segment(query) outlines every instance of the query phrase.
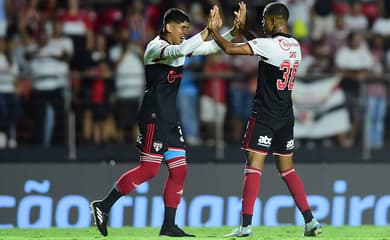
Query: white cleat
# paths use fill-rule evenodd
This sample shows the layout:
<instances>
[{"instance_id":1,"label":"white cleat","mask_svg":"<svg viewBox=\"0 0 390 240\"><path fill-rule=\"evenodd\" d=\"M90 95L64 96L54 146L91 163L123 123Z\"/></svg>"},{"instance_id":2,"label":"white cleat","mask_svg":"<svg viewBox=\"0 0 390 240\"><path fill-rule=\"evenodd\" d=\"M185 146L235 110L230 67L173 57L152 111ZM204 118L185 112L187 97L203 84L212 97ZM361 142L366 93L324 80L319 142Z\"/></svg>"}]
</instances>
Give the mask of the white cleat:
<instances>
[{"instance_id":1,"label":"white cleat","mask_svg":"<svg viewBox=\"0 0 390 240\"><path fill-rule=\"evenodd\" d=\"M318 221L314 218L309 223L305 224L304 234L302 235L307 236L317 236L322 233L322 227Z\"/></svg>"},{"instance_id":2,"label":"white cleat","mask_svg":"<svg viewBox=\"0 0 390 240\"><path fill-rule=\"evenodd\" d=\"M224 235L224 237L248 237L252 236L252 230L250 225L246 227L239 226L241 227L235 229L232 233Z\"/></svg>"}]
</instances>

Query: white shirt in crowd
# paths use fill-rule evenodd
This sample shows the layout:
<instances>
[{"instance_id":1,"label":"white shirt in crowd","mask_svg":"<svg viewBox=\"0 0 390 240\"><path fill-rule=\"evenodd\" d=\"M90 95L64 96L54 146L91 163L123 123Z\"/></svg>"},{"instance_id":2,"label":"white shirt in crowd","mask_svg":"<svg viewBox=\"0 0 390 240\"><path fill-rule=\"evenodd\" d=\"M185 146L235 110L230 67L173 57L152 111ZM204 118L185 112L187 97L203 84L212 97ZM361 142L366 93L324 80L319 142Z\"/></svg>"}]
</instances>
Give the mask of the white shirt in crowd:
<instances>
[{"instance_id":1,"label":"white shirt in crowd","mask_svg":"<svg viewBox=\"0 0 390 240\"><path fill-rule=\"evenodd\" d=\"M116 96L119 98L136 98L140 97L143 93L145 80L144 69L142 58L138 56L136 52L129 50L125 50L122 46L118 45L110 49L109 56L111 61L116 61L121 57L122 51L126 51L123 60L118 64L115 73L115 80Z\"/></svg>"},{"instance_id":2,"label":"white shirt in crowd","mask_svg":"<svg viewBox=\"0 0 390 240\"><path fill-rule=\"evenodd\" d=\"M33 89L40 90L52 90L66 86L69 78L69 63L55 59L54 56L61 56L64 50L71 55L73 54L73 43L70 38L62 37L64 38L49 39L46 45L38 50L37 54L33 56L32 60L30 62L30 71L33 81ZM40 47L36 43L28 47L27 51L34 51Z\"/></svg>"},{"instance_id":3,"label":"white shirt in crowd","mask_svg":"<svg viewBox=\"0 0 390 240\"><path fill-rule=\"evenodd\" d=\"M373 64L373 57L368 48L367 45L362 43L360 47L356 49L352 49L347 46L344 46L339 49L336 54L335 59L336 66L339 68L350 70L359 70L368 69L372 68Z\"/></svg>"},{"instance_id":4,"label":"white shirt in crowd","mask_svg":"<svg viewBox=\"0 0 390 240\"><path fill-rule=\"evenodd\" d=\"M390 36L390 18L386 18L380 17L381 18L377 18L373 24L372 28L372 32L376 34L378 34L384 36Z\"/></svg>"},{"instance_id":5,"label":"white shirt in crowd","mask_svg":"<svg viewBox=\"0 0 390 240\"><path fill-rule=\"evenodd\" d=\"M0 93L15 93L15 80L19 73L19 70L15 60L11 65L8 61L6 57L3 53L0 53Z\"/></svg>"}]
</instances>

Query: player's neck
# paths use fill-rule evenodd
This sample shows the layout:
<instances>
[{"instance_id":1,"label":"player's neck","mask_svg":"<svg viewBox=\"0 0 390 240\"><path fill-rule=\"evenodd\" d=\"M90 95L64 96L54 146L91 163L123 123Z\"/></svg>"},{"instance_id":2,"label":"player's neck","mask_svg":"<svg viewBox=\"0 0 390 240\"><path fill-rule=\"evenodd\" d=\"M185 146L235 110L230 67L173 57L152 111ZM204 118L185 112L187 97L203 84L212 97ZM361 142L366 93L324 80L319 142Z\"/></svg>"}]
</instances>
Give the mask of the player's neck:
<instances>
[{"instance_id":1,"label":"player's neck","mask_svg":"<svg viewBox=\"0 0 390 240\"><path fill-rule=\"evenodd\" d=\"M273 34L280 33L289 34L287 26L283 25L277 25L279 26L275 26L275 28L273 30Z\"/></svg>"},{"instance_id":2,"label":"player's neck","mask_svg":"<svg viewBox=\"0 0 390 240\"><path fill-rule=\"evenodd\" d=\"M170 36L169 35L169 34L162 33L161 35L160 33L160 38L166 41L171 44L173 44L173 42Z\"/></svg>"}]
</instances>

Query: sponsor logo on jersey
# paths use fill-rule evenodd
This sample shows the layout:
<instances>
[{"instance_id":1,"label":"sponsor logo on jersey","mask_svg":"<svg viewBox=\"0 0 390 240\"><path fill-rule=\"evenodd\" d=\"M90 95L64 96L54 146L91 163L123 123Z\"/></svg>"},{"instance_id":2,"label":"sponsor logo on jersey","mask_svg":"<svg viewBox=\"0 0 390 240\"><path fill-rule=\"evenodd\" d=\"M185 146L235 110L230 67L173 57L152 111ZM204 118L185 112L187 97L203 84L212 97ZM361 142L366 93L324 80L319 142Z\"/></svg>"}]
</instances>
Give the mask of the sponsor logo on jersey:
<instances>
[{"instance_id":1,"label":"sponsor logo on jersey","mask_svg":"<svg viewBox=\"0 0 390 240\"><path fill-rule=\"evenodd\" d=\"M286 150L290 150L294 148L294 139L290 139L292 140L287 141L286 148Z\"/></svg>"},{"instance_id":2,"label":"sponsor logo on jersey","mask_svg":"<svg viewBox=\"0 0 390 240\"><path fill-rule=\"evenodd\" d=\"M282 49L286 51L290 50L291 47L299 47L299 44L295 43L291 43L284 39L279 39L279 45L281 48Z\"/></svg>"},{"instance_id":3,"label":"sponsor logo on jersey","mask_svg":"<svg viewBox=\"0 0 390 240\"><path fill-rule=\"evenodd\" d=\"M273 138L271 138L267 136L259 136L258 141L258 143L257 144L261 146L268 147L270 147L272 139Z\"/></svg>"},{"instance_id":4,"label":"sponsor logo on jersey","mask_svg":"<svg viewBox=\"0 0 390 240\"><path fill-rule=\"evenodd\" d=\"M177 74L174 70L170 70L167 76L167 79L168 83L174 83L177 79L182 77L184 75L182 74Z\"/></svg>"},{"instance_id":5,"label":"sponsor logo on jersey","mask_svg":"<svg viewBox=\"0 0 390 240\"><path fill-rule=\"evenodd\" d=\"M160 149L161 149L163 145L161 141L156 141L158 140L154 141L153 146L153 147L157 153Z\"/></svg>"}]
</instances>

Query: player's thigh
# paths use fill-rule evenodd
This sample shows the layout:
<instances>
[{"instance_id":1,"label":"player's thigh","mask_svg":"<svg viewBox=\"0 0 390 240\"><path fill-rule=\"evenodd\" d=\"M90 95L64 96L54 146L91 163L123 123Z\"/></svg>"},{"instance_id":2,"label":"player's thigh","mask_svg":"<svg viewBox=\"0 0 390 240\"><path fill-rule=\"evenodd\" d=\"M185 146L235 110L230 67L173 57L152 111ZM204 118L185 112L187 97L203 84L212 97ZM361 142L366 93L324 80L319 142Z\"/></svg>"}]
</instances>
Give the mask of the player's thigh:
<instances>
[{"instance_id":1,"label":"player's thigh","mask_svg":"<svg viewBox=\"0 0 390 240\"><path fill-rule=\"evenodd\" d=\"M277 167L279 171L288 170L286 169L292 168L293 164L293 156L294 144L293 129L294 125L292 121L291 121L275 132L275 133L271 148L274 156L276 167Z\"/></svg>"},{"instance_id":2,"label":"player's thigh","mask_svg":"<svg viewBox=\"0 0 390 240\"><path fill-rule=\"evenodd\" d=\"M182 128L180 124L178 123L176 124L170 124L169 127L167 137L166 136L168 146L168 150L174 150L185 151L185 142L184 140Z\"/></svg>"},{"instance_id":3,"label":"player's thigh","mask_svg":"<svg viewBox=\"0 0 390 240\"><path fill-rule=\"evenodd\" d=\"M273 129L267 126L264 122L260 121L253 117L248 120L246 127L243 139L241 149L251 152L255 152L259 154L267 155L270 149L274 134Z\"/></svg>"}]
</instances>

